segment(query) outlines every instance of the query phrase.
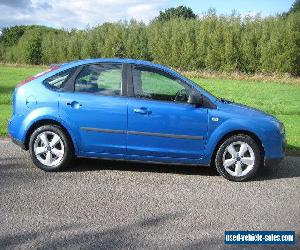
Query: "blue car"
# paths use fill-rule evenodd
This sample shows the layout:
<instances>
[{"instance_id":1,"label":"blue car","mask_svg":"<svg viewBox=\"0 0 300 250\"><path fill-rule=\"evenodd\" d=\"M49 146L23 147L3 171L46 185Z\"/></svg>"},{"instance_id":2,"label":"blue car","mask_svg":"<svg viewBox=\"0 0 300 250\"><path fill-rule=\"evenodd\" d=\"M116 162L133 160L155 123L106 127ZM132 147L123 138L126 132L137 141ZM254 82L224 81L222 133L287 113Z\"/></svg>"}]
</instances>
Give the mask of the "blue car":
<instances>
[{"instance_id":1,"label":"blue car","mask_svg":"<svg viewBox=\"0 0 300 250\"><path fill-rule=\"evenodd\" d=\"M30 152L31 157L36 166L46 171L57 171L67 166L74 157L86 157L174 164L189 164L215 167L222 176L232 181L245 181L256 175L259 169L265 165L278 162L284 157L285 139L284 125L272 116L252 108L215 97L182 75L164 66L145 61L129 59L88 59L57 65L42 73L21 82L13 92L13 114L9 122L9 134L14 142Z\"/></svg>"}]
</instances>

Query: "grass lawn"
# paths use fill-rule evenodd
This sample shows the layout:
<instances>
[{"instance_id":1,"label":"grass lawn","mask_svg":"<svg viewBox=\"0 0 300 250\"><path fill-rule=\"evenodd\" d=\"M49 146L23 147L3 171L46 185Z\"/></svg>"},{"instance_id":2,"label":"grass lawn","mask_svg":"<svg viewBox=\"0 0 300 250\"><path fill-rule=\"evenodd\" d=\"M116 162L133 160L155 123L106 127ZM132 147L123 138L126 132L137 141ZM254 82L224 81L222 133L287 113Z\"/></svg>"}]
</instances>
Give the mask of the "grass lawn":
<instances>
[{"instance_id":1,"label":"grass lawn","mask_svg":"<svg viewBox=\"0 0 300 250\"><path fill-rule=\"evenodd\" d=\"M15 86L21 81L46 69L42 67L25 66L21 67L1 65L0 63L0 136L7 136L7 123L12 111L12 92Z\"/></svg>"},{"instance_id":2,"label":"grass lawn","mask_svg":"<svg viewBox=\"0 0 300 250\"><path fill-rule=\"evenodd\" d=\"M201 86L209 91L213 94L240 103L255 107L274 115L284 123L286 128L288 143L288 148L290 153L300 154L300 85L296 84L265 82L246 80L208 79L194 78L193 80ZM46 69L42 67L30 66L15 66L1 65L0 63L0 136L7 136L7 122L11 114L12 109L11 106L12 98L11 94L16 84L28 77Z\"/></svg>"}]
</instances>

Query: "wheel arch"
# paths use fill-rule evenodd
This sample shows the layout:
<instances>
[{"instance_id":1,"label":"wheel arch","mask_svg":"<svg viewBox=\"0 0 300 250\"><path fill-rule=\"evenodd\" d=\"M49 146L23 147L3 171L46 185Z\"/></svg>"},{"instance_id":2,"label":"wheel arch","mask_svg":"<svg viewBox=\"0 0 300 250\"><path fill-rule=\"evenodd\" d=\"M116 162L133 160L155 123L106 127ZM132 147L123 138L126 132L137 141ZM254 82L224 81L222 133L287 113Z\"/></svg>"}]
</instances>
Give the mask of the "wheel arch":
<instances>
[{"instance_id":1,"label":"wheel arch","mask_svg":"<svg viewBox=\"0 0 300 250\"><path fill-rule=\"evenodd\" d=\"M31 125L27 131L25 136L24 147L25 145L25 150L27 150L29 149L29 145L30 137L35 130L39 127L46 125L54 125L59 127L60 128L61 128L68 138L70 140L73 152L75 153L76 148L76 144L68 130L67 130L63 124L55 120L51 119L42 119L37 121L36 121L32 124Z\"/></svg>"},{"instance_id":2,"label":"wheel arch","mask_svg":"<svg viewBox=\"0 0 300 250\"><path fill-rule=\"evenodd\" d=\"M237 135L246 135L252 138L257 144L260 150L260 152L262 159L264 159L265 151L262 142L256 134L250 131L246 130L234 130L227 133L220 138L216 144L214 148L210 163L210 165L214 163L217 151L221 144L226 140L232 136Z\"/></svg>"}]
</instances>

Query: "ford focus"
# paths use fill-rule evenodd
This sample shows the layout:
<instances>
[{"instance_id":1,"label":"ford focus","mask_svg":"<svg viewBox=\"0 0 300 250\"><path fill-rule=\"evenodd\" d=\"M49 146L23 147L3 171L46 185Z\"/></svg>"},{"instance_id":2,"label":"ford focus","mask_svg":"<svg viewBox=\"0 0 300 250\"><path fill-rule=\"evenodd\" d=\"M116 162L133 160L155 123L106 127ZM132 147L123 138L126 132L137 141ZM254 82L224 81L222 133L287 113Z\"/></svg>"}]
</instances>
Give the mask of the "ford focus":
<instances>
[{"instance_id":1,"label":"ford focus","mask_svg":"<svg viewBox=\"0 0 300 250\"><path fill-rule=\"evenodd\" d=\"M13 95L13 114L9 122L9 134L13 141L24 149L29 150L32 160L37 167L46 171L57 171L66 167L74 157L87 157L160 163L215 167L222 176L231 181L245 181L255 176L261 167L279 162L284 156L285 133L283 124L274 117L256 109L215 97L190 80L171 69L164 66L145 61L126 59L88 59L57 65L42 73L21 82L15 89Z\"/></svg>"}]
</instances>

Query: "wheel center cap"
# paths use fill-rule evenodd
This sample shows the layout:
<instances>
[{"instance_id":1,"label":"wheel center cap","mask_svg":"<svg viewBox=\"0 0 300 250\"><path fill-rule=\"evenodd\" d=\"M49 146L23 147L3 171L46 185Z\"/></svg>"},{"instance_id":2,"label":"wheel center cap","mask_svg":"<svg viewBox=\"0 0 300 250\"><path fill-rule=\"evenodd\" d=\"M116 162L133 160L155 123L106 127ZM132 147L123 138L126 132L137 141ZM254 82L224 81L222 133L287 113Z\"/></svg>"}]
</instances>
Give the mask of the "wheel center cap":
<instances>
[{"instance_id":1,"label":"wheel center cap","mask_svg":"<svg viewBox=\"0 0 300 250\"><path fill-rule=\"evenodd\" d=\"M46 150L47 148L47 151L51 151L51 146L47 146Z\"/></svg>"},{"instance_id":2,"label":"wheel center cap","mask_svg":"<svg viewBox=\"0 0 300 250\"><path fill-rule=\"evenodd\" d=\"M237 156L236 160L239 161L241 160L240 156Z\"/></svg>"}]
</instances>

